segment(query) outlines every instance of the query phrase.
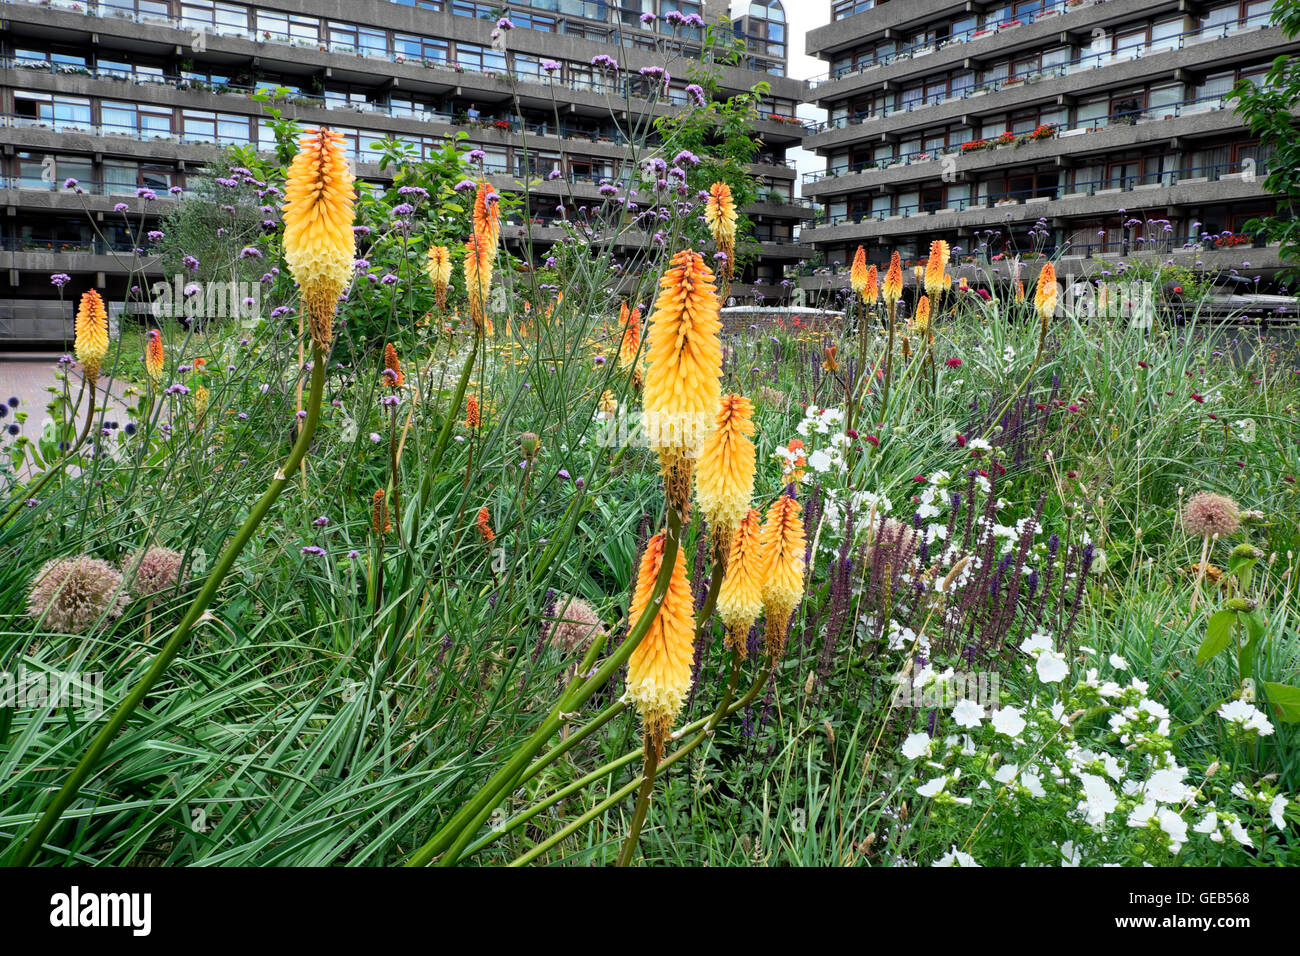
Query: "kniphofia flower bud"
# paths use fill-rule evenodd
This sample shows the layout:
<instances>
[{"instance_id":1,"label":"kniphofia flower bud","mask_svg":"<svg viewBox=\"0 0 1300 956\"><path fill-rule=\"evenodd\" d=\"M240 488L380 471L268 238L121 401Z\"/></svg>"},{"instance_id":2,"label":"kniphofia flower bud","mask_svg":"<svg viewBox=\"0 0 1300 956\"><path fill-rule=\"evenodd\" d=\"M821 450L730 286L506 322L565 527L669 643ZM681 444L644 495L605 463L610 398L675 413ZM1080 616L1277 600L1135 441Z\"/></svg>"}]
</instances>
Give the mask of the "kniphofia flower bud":
<instances>
[{"instance_id":1,"label":"kniphofia flower bud","mask_svg":"<svg viewBox=\"0 0 1300 956\"><path fill-rule=\"evenodd\" d=\"M395 347L389 342L385 347L385 368L383 374L383 383L393 389L399 389L404 383L404 376L401 369L399 359Z\"/></svg>"},{"instance_id":2,"label":"kniphofia flower bud","mask_svg":"<svg viewBox=\"0 0 1300 956\"><path fill-rule=\"evenodd\" d=\"M145 354L145 367L147 375L155 387L161 385L165 368L165 362L164 349L159 332L154 329L150 329L147 334Z\"/></svg>"},{"instance_id":3,"label":"kniphofia flower bud","mask_svg":"<svg viewBox=\"0 0 1300 956\"><path fill-rule=\"evenodd\" d=\"M435 245L428 250L427 272L434 289L438 309L443 311L446 307L447 293L452 271L452 263L447 246Z\"/></svg>"},{"instance_id":4,"label":"kniphofia flower bud","mask_svg":"<svg viewBox=\"0 0 1300 956\"><path fill-rule=\"evenodd\" d=\"M803 595L806 539L798 502L789 494L782 494L770 508L760 533L760 545L762 568L762 593L766 623L764 648L773 660L779 659L784 648L790 617Z\"/></svg>"},{"instance_id":5,"label":"kniphofia flower bud","mask_svg":"<svg viewBox=\"0 0 1300 956\"><path fill-rule=\"evenodd\" d=\"M732 273L732 262L734 257L737 217L736 207L729 185L724 182L715 182L710 186L704 212L706 224L718 250L725 255L721 271L724 278L729 278Z\"/></svg>"},{"instance_id":6,"label":"kniphofia flower bud","mask_svg":"<svg viewBox=\"0 0 1300 956\"><path fill-rule=\"evenodd\" d=\"M903 283L900 253L896 250L892 253L890 265L886 275L883 290L883 297L886 303L892 305L897 303L902 296Z\"/></svg>"},{"instance_id":7,"label":"kniphofia flower bud","mask_svg":"<svg viewBox=\"0 0 1300 956\"><path fill-rule=\"evenodd\" d=\"M850 271L850 285L854 292L865 300L868 281L868 269L864 247L859 245L856 250Z\"/></svg>"},{"instance_id":8,"label":"kniphofia flower bud","mask_svg":"<svg viewBox=\"0 0 1300 956\"><path fill-rule=\"evenodd\" d=\"M716 604L717 614L727 629L725 640L727 648L737 652L742 659L746 656L748 631L757 619L763 608L762 587L763 566L760 544L760 516L758 510L750 508L740 522L734 534Z\"/></svg>"},{"instance_id":9,"label":"kniphofia flower bud","mask_svg":"<svg viewBox=\"0 0 1300 956\"><path fill-rule=\"evenodd\" d=\"M724 560L730 549L731 536L749 507L752 498L755 472L755 448L750 438L755 432L752 403L742 395L730 394L722 397L719 411L715 419L716 429L704 445L695 473L695 492L696 500L713 533L719 554Z\"/></svg>"},{"instance_id":10,"label":"kniphofia flower bud","mask_svg":"<svg viewBox=\"0 0 1300 956\"><path fill-rule=\"evenodd\" d=\"M648 368L645 380L644 403L646 431L650 448L659 455L669 498L683 515L689 507L691 467L707 439L721 401L720 379L722 362L720 336L721 324L713 274L700 254L688 249L676 253L660 283L661 290L650 318L647 339Z\"/></svg>"},{"instance_id":11,"label":"kniphofia flower bud","mask_svg":"<svg viewBox=\"0 0 1300 956\"><path fill-rule=\"evenodd\" d=\"M352 278L355 259L353 176L344 153L342 134L320 128L304 136L288 172L282 209L285 226L283 240L285 261L298 284L313 342L323 352L327 352L332 341L333 321L338 299Z\"/></svg>"},{"instance_id":12,"label":"kniphofia flower bud","mask_svg":"<svg viewBox=\"0 0 1300 956\"><path fill-rule=\"evenodd\" d=\"M1044 265L1039 273L1035 295L1035 308L1044 325L1048 323L1055 311L1058 298L1058 289L1054 266L1049 262Z\"/></svg>"},{"instance_id":13,"label":"kniphofia flower bud","mask_svg":"<svg viewBox=\"0 0 1300 956\"><path fill-rule=\"evenodd\" d=\"M96 290L90 288L81 297L75 321L75 334L74 349L77 360L82 364L86 381L94 385L109 347L107 315L103 300Z\"/></svg>"},{"instance_id":14,"label":"kniphofia flower bud","mask_svg":"<svg viewBox=\"0 0 1300 956\"><path fill-rule=\"evenodd\" d=\"M651 601L664 556L666 533L661 531L648 542L640 563L639 572L629 611L629 627L635 629L643 613L655 614L654 620L627 662L627 695L634 703L641 718L647 742L659 755L691 687L694 639L693 599L681 548L677 550L668 588L657 608Z\"/></svg>"}]
</instances>

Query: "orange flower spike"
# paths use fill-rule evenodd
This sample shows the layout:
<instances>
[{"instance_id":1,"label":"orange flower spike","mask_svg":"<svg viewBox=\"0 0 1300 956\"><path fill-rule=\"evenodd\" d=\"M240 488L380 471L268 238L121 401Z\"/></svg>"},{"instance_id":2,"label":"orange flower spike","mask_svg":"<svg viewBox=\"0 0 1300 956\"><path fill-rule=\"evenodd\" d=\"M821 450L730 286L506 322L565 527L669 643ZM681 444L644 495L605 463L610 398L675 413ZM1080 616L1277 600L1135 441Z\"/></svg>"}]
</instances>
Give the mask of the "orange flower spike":
<instances>
[{"instance_id":1,"label":"orange flower spike","mask_svg":"<svg viewBox=\"0 0 1300 956\"><path fill-rule=\"evenodd\" d=\"M392 527L388 513L384 489L376 489L372 499L372 529L376 535L381 535L392 531Z\"/></svg>"},{"instance_id":2,"label":"orange flower spike","mask_svg":"<svg viewBox=\"0 0 1300 956\"><path fill-rule=\"evenodd\" d=\"M902 297L903 285L901 259L898 251L894 251L892 255L890 265L886 275L882 294L886 304L895 305Z\"/></svg>"},{"instance_id":3,"label":"orange flower spike","mask_svg":"<svg viewBox=\"0 0 1300 956\"><path fill-rule=\"evenodd\" d=\"M880 295L877 266L873 264L868 267L867 271L866 280L862 296L865 303L870 306L874 306Z\"/></svg>"},{"instance_id":4,"label":"orange flower spike","mask_svg":"<svg viewBox=\"0 0 1300 956\"><path fill-rule=\"evenodd\" d=\"M149 379L155 387L161 385L165 369L165 355L160 333L154 329L150 329L147 334L145 354L145 368Z\"/></svg>"},{"instance_id":5,"label":"orange flower spike","mask_svg":"<svg viewBox=\"0 0 1300 956\"><path fill-rule=\"evenodd\" d=\"M306 310L313 343L323 352L327 352L332 341L333 320L339 297L352 279L355 259L354 212L354 178L345 156L342 135L322 128L307 134L301 139L287 176L282 209L284 225L283 246L285 261L298 285Z\"/></svg>"},{"instance_id":6,"label":"orange flower spike","mask_svg":"<svg viewBox=\"0 0 1300 956\"><path fill-rule=\"evenodd\" d=\"M655 614L653 623L629 658L627 665L627 695L634 703L641 718L647 745L660 754L691 688L695 625L691 587L686 572L682 549L678 548L666 593L657 608L650 603L664 558L666 533L661 531L648 542L640 563L638 577L629 610L629 629L635 629L643 613Z\"/></svg>"},{"instance_id":7,"label":"orange flower spike","mask_svg":"<svg viewBox=\"0 0 1300 956\"><path fill-rule=\"evenodd\" d=\"M469 429L474 429L480 427L480 405L476 395L470 394L467 399L465 425Z\"/></svg>"},{"instance_id":8,"label":"orange flower spike","mask_svg":"<svg viewBox=\"0 0 1300 956\"><path fill-rule=\"evenodd\" d=\"M382 376L384 384L395 390L403 386L404 378L396 350L392 344L388 343L385 347L385 368Z\"/></svg>"},{"instance_id":9,"label":"orange flower spike","mask_svg":"<svg viewBox=\"0 0 1300 956\"><path fill-rule=\"evenodd\" d=\"M1035 295L1035 308L1045 326L1049 322L1055 311L1058 299L1058 286L1054 266L1049 262L1042 267L1038 277Z\"/></svg>"},{"instance_id":10,"label":"orange flower spike","mask_svg":"<svg viewBox=\"0 0 1300 956\"><path fill-rule=\"evenodd\" d=\"M850 271L850 284L854 293L866 300L866 294L869 278L868 268L864 246L859 245L856 250Z\"/></svg>"},{"instance_id":11,"label":"orange flower spike","mask_svg":"<svg viewBox=\"0 0 1300 956\"><path fill-rule=\"evenodd\" d=\"M481 538L486 543L491 543L494 539L496 535L492 528L490 521L490 514L487 506L482 506L479 510L476 520L476 525Z\"/></svg>"}]
</instances>

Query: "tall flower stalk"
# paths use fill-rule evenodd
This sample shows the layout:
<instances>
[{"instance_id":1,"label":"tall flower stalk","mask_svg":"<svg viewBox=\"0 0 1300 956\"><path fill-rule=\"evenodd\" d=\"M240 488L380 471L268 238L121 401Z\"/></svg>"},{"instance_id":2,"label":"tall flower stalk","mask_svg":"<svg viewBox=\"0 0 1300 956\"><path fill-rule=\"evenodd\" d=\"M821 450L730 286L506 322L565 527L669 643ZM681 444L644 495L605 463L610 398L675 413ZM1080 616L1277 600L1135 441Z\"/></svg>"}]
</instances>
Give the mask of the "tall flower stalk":
<instances>
[{"instance_id":1,"label":"tall flower stalk","mask_svg":"<svg viewBox=\"0 0 1300 956\"><path fill-rule=\"evenodd\" d=\"M170 665L204 615L236 561L306 455L318 424L325 383L325 365L332 339L332 327L338 299L351 276L354 258L354 186L340 135L321 128L304 136L288 173L283 210L285 260L298 283L311 334L311 385L302 426L290 453L215 564L175 632L167 640L139 682L114 711L33 828L12 862L20 866L29 865L40 852L45 840L101 760L107 748Z\"/></svg>"}]
</instances>

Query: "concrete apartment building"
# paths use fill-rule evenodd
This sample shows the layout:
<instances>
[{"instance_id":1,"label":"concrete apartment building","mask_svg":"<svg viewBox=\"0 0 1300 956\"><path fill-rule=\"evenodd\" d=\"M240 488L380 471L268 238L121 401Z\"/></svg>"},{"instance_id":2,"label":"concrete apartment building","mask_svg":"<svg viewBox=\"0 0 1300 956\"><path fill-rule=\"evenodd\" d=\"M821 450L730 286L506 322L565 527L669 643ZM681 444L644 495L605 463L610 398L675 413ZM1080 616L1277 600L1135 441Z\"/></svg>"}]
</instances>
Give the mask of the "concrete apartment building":
<instances>
[{"instance_id":1,"label":"concrete apartment building","mask_svg":"<svg viewBox=\"0 0 1300 956\"><path fill-rule=\"evenodd\" d=\"M227 143L270 149L275 142L252 91L284 87L291 92L276 105L305 124L325 124L346 134L359 178L382 182L373 141L393 135L429 155L460 130L486 155L485 169L500 190L518 190L525 179L541 178L532 207L551 210L566 195L598 201L600 184L623 180L624 131L641 115L670 112L686 102L685 72L699 52L700 28L670 25L664 16L673 11L715 22L729 12L726 0L537 0L496 5L462 0L282 0L269 4L197 0L50 0L0 3L0 180L6 212L0 232L4 287L0 292L0 345L65 338L71 306L61 306L50 275L66 272L77 290L93 283L121 303L130 269L157 272L157 263L136 251L115 204L157 219L177 201L173 194ZM812 211L796 199L795 171L784 155L806 132L794 117L807 85L785 77L788 43L781 0L753 0L733 20L748 52L743 66L720 68L723 93L741 92L766 79L772 89L754 129L761 151L752 168L766 190L749 210L760 251L733 288L736 298L780 294L784 266L809 254L794 244L798 222ZM670 94L652 105L640 87L639 67L663 65L665 46L676 55ZM539 218L530 224L535 245L558 240L566 231ZM603 53L623 67L616 75L591 65ZM518 242L525 224L513 221L502 228L506 242ZM83 194L64 188L67 179L77 179ZM503 16L514 26L504 32L496 27Z\"/></svg>"},{"instance_id":2,"label":"concrete apartment building","mask_svg":"<svg viewBox=\"0 0 1300 956\"><path fill-rule=\"evenodd\" d=\"M821 256L821 267L849 263L859 243L867 248L869 260L884 264L894 249L913 262L926 255L930 240L943 238L970 254L990 230L998 231L992 254L1038 249L1063 255L1057 268L1068 274L1099 273L1115 263L1157 259L1220 272L1227 278L1268 276L1279 267L1278 252L1241 233L1250 217L1276 210L1276 200L1262 189L1269 159L1233 112L1226 94L1240 79L1259 81L1274 58L1299 47L1270 25L1270 0L832 0L830 23L807 34L807 51L826 61L828 73L811 81L811 97L828 115L802 144L825 158L825 170L803 173L802 189L818 206L819 216L801 235ZM841 286L846 280L821 268L800 283L809 288ZM1031 281L1038 269L1031 265L1021 275Z\"/></svg>"}]
</instances>

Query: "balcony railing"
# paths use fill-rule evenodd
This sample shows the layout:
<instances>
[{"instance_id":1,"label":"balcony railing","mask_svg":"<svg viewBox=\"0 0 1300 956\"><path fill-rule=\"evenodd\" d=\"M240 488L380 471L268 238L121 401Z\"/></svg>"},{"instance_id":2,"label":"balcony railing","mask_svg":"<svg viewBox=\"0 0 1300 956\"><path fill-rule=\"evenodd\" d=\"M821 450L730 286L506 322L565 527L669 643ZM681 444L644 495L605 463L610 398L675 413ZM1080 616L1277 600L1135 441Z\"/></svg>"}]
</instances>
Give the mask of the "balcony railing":
<instances>
[{"instance_id":1,"label":"balcony railing","mask_svg":"<svg viewBox=\"0 0 1300 956\"><path fill-rule=\"evenodd\" d=\"M807 81L812 89L851 75L862 73L877 67L930 54L951 45L995 35L1021 25L1052 17L1068 10L1075 10L1092 5L1096 0L1081 3L1076 0L1053 0L1041 10L1034 13L972 27L941 39L927 40L908 45L886 54L874 57L868 62L849 65L819 75Z\"/></svg>"},{"instance_id":2,"label":"balcony railing","mask_svg":"<svg viewBox=\"0 0 1300 956\"><path fill-rule=\"evenodd\" d=\"M1138 173L1043 188L992 193L984 197L968 198L942 203L931 202L892 206L890 210L857 212L821 216L803 228L812 230L849 223L877 222L939 212L962 212L972 209L994 209L1000 206L1021 205L1028 199L1060 200L1078 196L1091 196L1110 191L1131 191L1144 187L1191 185L1237 179L1250 182L1258 180L1267 175L1267 161L1259 160L1249 167L1239 164L1218 164L1189 168L1185 170L1143 174Z\"/></svg>"},{"instance_id":3,"label":"balcony railing","mask_svg":"<svg viewBox=\"0 0 1300 956\"><path fill-rule=\"evenodd\" d=\"M1140 121L1166 118L1170 119L1231 108L1228 97L1223 94L1188 99L1169 104L1116 113L1094 119L1052 125L1053 135L1042 139L1054 138L1115 127L1133 125ZM802 181L808 183L860 173L865 171L932 162L940 156L962 154L961 144L900 154L890 159L864 161L824 170L814 170L802 174ZM997 138L992 133L990 139Z\"/></svg>"},{"instance_id":4,"label":"balcony railing","mask_svg":"<svg viewBox=\"0 0 1300 956\"><path fill-rule=\"evenodd\" d=\"M900 113L910 113L925 107L1022 86L1026 83L1065 76L1084 70L1098 69L1110 65L1130 62L1146 55L1184 49L1188 46L1226 37L1243 30L1269 28L1270 13L1252 16L1233 24L1211 27L1152 42L1142 41L1102 52L1085 53L1065 62L972 85L950 93L919 98L901 105L856 113L808 124L807 129L810 134L832 129L841 129L879 118L887 118Z\"/></svg>"}]
</instances>

